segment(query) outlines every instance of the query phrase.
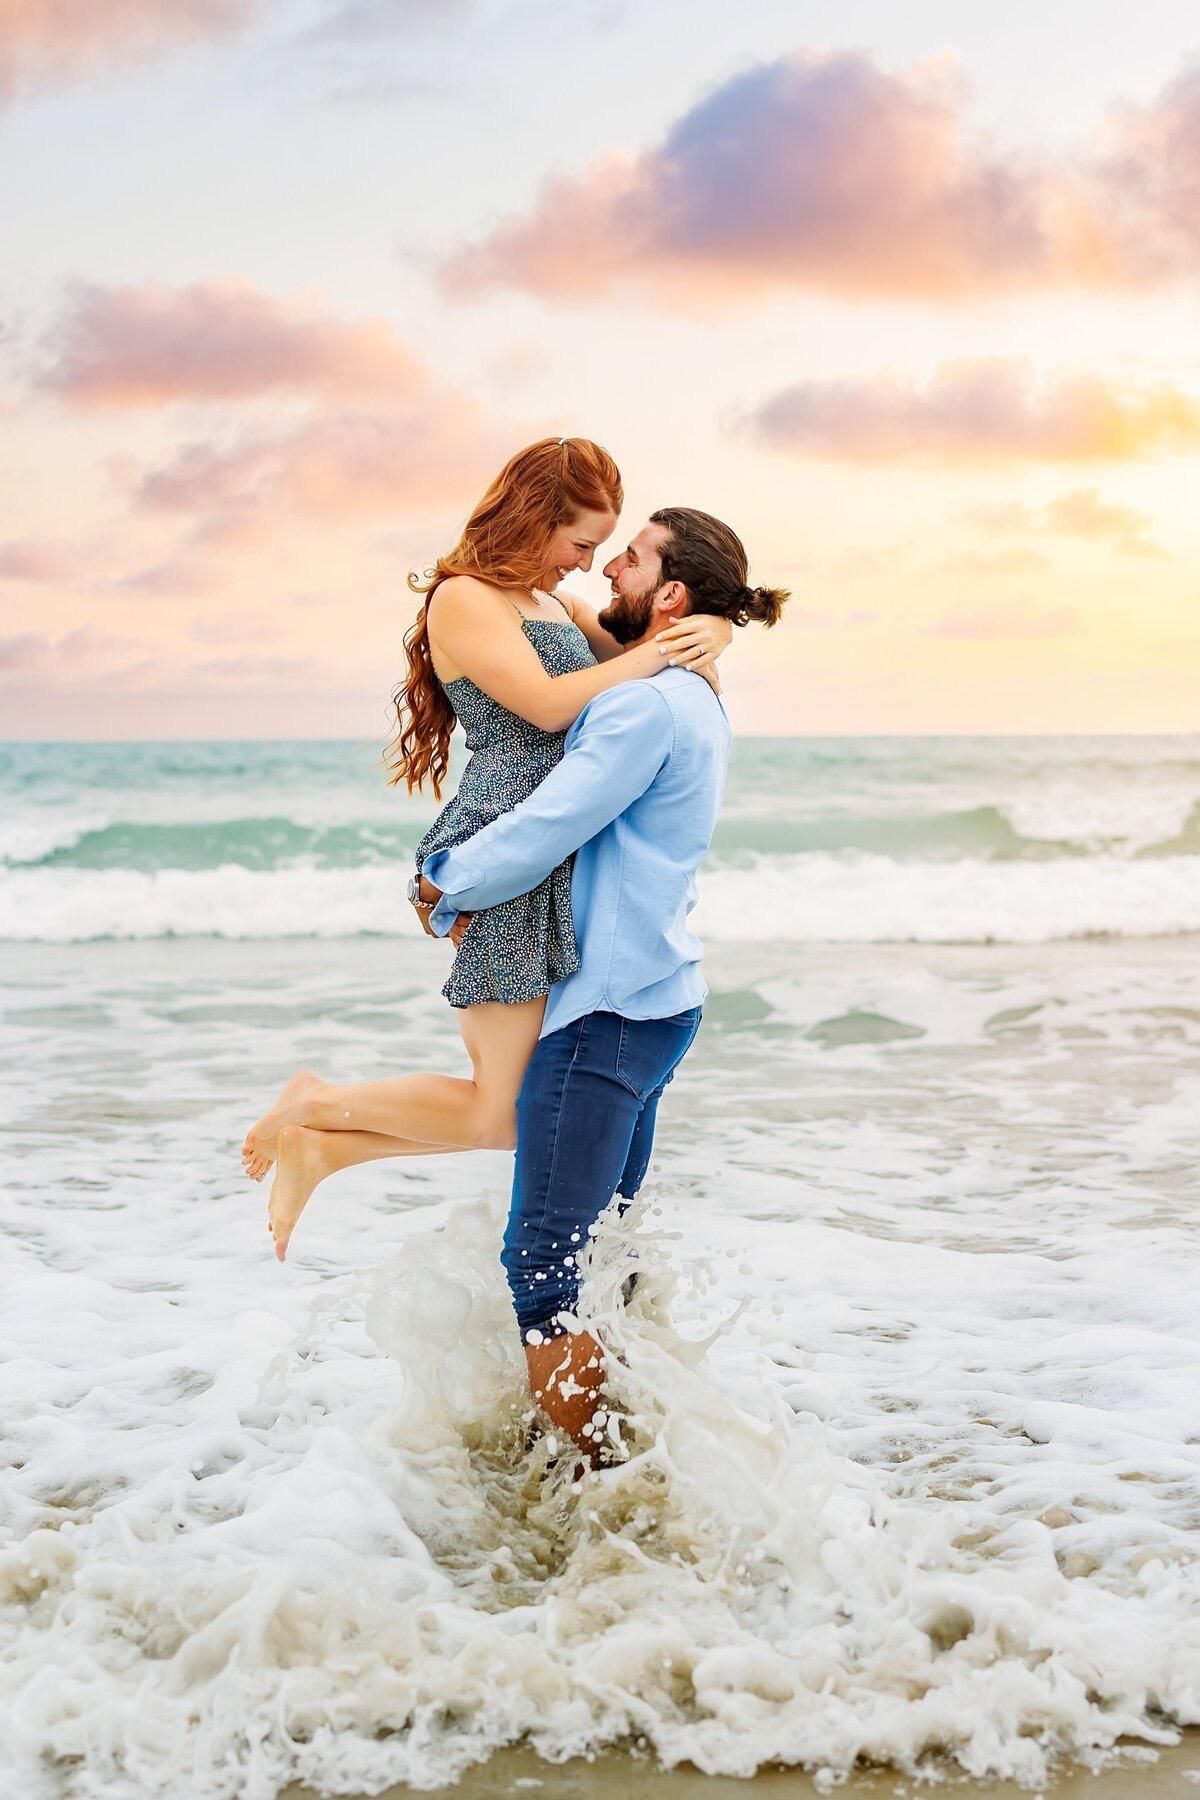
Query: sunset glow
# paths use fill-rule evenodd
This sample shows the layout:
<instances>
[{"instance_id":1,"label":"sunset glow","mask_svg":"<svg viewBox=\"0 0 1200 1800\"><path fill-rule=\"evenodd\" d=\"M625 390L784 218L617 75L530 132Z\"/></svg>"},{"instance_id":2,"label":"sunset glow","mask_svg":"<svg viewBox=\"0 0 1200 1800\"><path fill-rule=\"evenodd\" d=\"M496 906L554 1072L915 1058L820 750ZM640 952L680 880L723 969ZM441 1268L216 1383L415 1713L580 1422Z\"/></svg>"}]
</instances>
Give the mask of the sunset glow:
<instances>
[{"instance_id":1,"label":"sunset glow","mask_svg":"<svg viewBox=\"0 0 1200 1800\"><path fill-rule=\"evenodd\" d=\"M734 722L748 732L1189 731L1200 721L1200 361L1194 319L1200 256L1200 35L1181 3L1097 23L1092 7L966 9L926 0L817 9L761 0L702 21L682 4L359 3L336 0L139 0L71 10L0 0L0 131L10 172L1 347L0 688L4 737L380 736L413 602L404 575L445 548L482 484L513 448L548 431L596 436L621 463L628 499L614 551L659 504L696 504L725 516L747 542L755 580L790 585L796 597L779 630L740 639L724 665ZM601 603L603 554L578 591Z\"/></svg>"}]
</instances>

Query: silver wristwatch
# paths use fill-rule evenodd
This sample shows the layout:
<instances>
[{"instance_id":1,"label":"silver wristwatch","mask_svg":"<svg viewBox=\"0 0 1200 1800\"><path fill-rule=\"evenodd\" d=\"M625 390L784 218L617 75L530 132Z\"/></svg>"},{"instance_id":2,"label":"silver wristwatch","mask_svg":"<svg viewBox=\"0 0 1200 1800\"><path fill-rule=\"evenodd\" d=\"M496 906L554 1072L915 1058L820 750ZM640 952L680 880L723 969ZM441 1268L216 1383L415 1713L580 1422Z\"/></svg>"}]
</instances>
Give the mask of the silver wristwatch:
<instances>
[{"instance_id":1,"label":"silver wristwatch","mask_svg":"<svg viewBox=\"0 0 1200 1800\"><path fill-rule=\"evenodd\" d=\"M407 897L416 912L425 933L435 938L438 934L432 929L431 916L437 902L427 902L420 898L420 876L419 872L410 877L407 887Z\"/></svg>"}]
</instances>

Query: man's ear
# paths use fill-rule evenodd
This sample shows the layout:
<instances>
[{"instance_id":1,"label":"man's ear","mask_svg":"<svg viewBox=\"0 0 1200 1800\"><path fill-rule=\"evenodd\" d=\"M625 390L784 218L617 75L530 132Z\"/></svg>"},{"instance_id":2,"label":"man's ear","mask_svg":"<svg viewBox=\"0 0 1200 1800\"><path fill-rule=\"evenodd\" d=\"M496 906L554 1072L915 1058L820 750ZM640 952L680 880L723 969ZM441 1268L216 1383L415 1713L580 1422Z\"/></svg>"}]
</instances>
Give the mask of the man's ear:
<instances>
[{"instance_id":1,"label":"man's ear","mask_svg":"<svg viewBox=\"0 0 1200 1800\"><path fill-rule=\"evenodd\" d=\"M667 623L674 623L689 611L689 601L686 587L680 581L673 581L666 584L655 597L655 607Z\"/></svg>"}]
</instances>

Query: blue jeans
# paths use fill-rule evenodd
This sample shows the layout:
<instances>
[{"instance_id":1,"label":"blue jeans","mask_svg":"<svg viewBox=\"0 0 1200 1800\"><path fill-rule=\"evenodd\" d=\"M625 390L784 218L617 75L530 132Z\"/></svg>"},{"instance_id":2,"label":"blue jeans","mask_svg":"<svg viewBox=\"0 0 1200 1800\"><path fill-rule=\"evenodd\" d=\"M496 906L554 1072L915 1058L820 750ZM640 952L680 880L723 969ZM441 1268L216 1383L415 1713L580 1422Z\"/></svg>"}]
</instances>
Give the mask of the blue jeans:
<instances>
[{"instance_id":1,"label":"blue jeans","mask_svg":"<svg viewBox=\"0 0 1200 1800\"><path fill-rule=\"evenodd\" d=\"M627 1201L638 1192L650 1161L658 1101L700 1028L700 1007L664 1019L632 1020L607 1011L588 1014L538 1041L524 1078L517 1105L517 1141L512 1202L502 1256L523 1341L535 1329L547 1338L563 1330L556 1315L575 1310L579 1289L577 1258L587 1247L589 1229L617 1192Z\"/></svg>"}]
</instances>

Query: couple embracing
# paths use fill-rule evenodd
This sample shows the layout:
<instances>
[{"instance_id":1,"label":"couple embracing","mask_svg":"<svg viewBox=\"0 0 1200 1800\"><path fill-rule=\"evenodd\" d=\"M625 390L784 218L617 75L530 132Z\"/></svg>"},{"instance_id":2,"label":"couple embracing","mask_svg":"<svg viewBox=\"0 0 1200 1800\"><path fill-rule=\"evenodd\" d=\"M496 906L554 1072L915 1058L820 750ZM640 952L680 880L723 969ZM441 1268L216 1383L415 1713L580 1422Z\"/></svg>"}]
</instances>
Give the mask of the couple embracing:
<instances>
[{"instance_id":1,"label":"couple embracing","mask_svg":"<svg viewBox=\"0 0 1200 1800\"><path fill-rule=\"evenodd\" d=\"M613 533L623 500L619 469L598 444L573 438L540 440L512 458L472 512L459 542L418 587L425 604L406 638L408 675L395 694L399 726L388 755L392 782L442 793L454 725L462 724L471 755L457 790L420 843L409 895L427 931L451 939L456 955L442 993L457 1012L473 1078L423 1074L341 1085L307 1072L294 1076L243 1146L245 1170L257 1181L276 1163L268 1217L279 1260L317 1183L336 1170L385 1157L515 1146L515 1181L502 1256L535 1396L550 1419L588 1450L603 1374L602 1347L575 1319L581 1256L591 1227L616 1194L631 1201L649 1165L658 1101L698 1031L704 994L700 943L688 926L697 871L711 840L723 790L730 731L714 666L738 625L777 622L787 592L749 586L746 553L733 530L706 512L664 507L604 567L612 598L600 614L561 587Z\"/></svg>"}]
</instances>

